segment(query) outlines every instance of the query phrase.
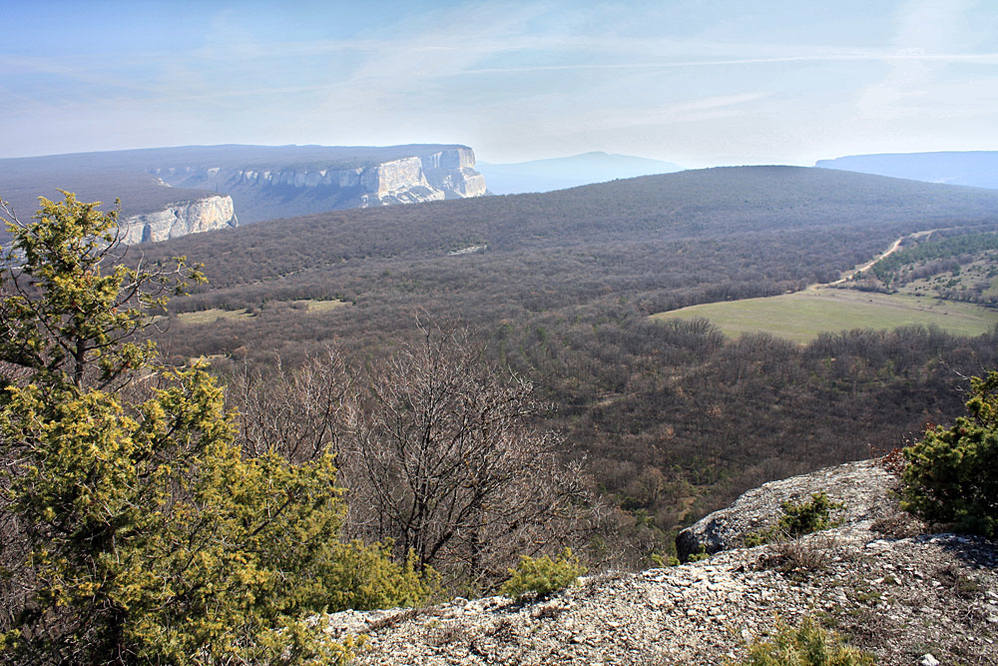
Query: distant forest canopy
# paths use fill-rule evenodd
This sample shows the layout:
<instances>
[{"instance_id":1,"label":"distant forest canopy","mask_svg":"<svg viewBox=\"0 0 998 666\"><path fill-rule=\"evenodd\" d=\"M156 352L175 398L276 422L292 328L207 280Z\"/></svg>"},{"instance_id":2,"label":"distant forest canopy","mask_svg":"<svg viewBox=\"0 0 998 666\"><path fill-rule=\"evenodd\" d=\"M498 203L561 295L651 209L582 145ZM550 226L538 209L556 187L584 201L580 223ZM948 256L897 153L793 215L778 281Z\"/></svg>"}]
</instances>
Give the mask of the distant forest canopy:
<instances>
[{"instance_id":1,"label":"distant forest canopy","mask_svg":"<svg viewBox=\"0 0 998 666\"><path fill-rule=\"evenodd\" d=\"M987 230L998 224L998 193L826 170L779 167L741 167L652 176L537 195L505 196L323 214L180 239L143 248L146 260L181 254L204 265L211 283L188 298L175 300L158 336L162 349L177 359L206 355L222 370L244 362L265 367L279 357L288 368L333 341L355 359L378 358L416 333L415 319L470 324L489 340L492 357L529 376L558 410L543 421L567 434L566 458L585 456L596 483L619 508L621 537L635 559L670 548L670 532L759 482L897 447L929 421L940 422L960 408L964 378L998 366L998 332L967 339L917 327L890 332L828 333L804 347L763 335L727 340L707 321L653 323L647 315L692 304L785 293L816 282L828 282L881 253L901 236L928 229ZM178 318L177 314L202 311L209 321ZM346 306L308 308L307 302L346 302ZM449 254L473 246L486 246L473 254Z\"/></svg>"}]
</instances>

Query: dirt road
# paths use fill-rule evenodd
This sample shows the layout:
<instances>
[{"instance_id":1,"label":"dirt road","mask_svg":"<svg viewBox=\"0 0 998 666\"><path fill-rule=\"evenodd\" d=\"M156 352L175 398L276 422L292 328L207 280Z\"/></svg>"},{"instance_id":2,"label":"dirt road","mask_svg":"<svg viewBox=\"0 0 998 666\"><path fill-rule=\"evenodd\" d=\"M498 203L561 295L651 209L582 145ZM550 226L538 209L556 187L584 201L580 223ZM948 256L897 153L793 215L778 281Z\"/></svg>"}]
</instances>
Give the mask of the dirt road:
<instances>
[{"instance_id":1,"label":"dirt road","mask_svg":"<svg viewBox=\"0 0 998 666\"><path fill-rule=\"evenodd\" d=\"M945 230L945 228L925 230L902 236L895 240L889 248L879 255L867 262L843 274L843 276L836 280L828 283L812 285L811 288L819 288L825 286L833 286L841 284L849 280L858 274L870 268L879 261L891 255L899 250L905 240L923 237L935 232Z\"/></svg>"}]
</instances>

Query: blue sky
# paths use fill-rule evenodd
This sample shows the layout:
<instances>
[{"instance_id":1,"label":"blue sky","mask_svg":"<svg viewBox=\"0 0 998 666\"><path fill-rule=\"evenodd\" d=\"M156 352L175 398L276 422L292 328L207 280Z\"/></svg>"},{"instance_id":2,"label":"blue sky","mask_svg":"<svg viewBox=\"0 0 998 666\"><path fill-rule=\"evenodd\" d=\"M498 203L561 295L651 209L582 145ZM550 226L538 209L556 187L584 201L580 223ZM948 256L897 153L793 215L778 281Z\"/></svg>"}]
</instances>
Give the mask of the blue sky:
<instances>
[{"instance_id":1,"label":"blue sky","mask_svg":"<svg viewBox=\"0 0 998 666\"><path fill-rule=\"evenodd\" d=\"M467 143L486 161L508 162L602 150L674 161L686 166L762 163L810 164L816 159L852 153L998 149L998 3L994 0L754 0L483 2L445 1L201 2L60 2L0 0L0 157L155 146L222 143L372 145L423 142Z\"/></svg>"}]
</instances>

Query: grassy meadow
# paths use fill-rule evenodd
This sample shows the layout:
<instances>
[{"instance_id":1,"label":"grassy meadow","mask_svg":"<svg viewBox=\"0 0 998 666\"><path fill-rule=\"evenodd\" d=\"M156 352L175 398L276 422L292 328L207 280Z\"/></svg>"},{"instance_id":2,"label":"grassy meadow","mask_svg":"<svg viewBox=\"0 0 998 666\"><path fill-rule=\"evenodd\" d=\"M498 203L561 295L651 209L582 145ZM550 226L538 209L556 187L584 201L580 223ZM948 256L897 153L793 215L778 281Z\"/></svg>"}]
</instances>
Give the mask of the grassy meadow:
<instances>
[{"instance_id":1,"label":"grassy meadow","mask_svg":"<svg viewBox=\"0 0 998 666\"><path fill-rule=\"evenodd\" d=\"M937 326L955 335L975 336L988 332L998 325L998 310L970 304L924 297L884 294L844 289L818 288L784 295L702 304L651 315L655 320L705 318L718 326L725 335L737 337L744 333L766 333L803 344L815 339L820 333L857 329L890 329L910 325Z\"/></svg>"},{"instance_id":2,"label":"grassy meadow","mask_svg":"<svg viewBox=\"0 0 998 666\"><path fill-rule=\"evenodd\" d=\"M251 317L247 310L243 308L236 310L227 310L216 308L209 308L209 309L180 313L177 318L184 324L195 325L213 324L219 320L228 321L234 321Z\"/></svg>"},{"instance_id":3,"label":"grassy meadow","mask_svg":"<svg viewBox=\"0 0 998 666\"><path fill-rule=\"evenodd\" d=\"M309 313L321 313L330 311L348 304L346 301L335 299L320 300L318 299L302 299L293 301L293 306L302 307Z\"/></svg>"},{"instance_id":4,"label":"grassy meadow","mask_svg":"<svg viewBox=\"0 0 998 666\"><path fill-rule=\"evenodd\" d=\"M248 320L259 314L259 310L254 311L244 308L229 310L218 308L217 307L178 313L177 318L181 323L188 325L207 325L214 324L219 321L235 321ZM306 314L316 314L328 312L348 304L345 300L329 299L325 300L315 299L301 299L292 301L274 301L267 304L267 308L274 311L295 311Z\"/></svg>"}]
</instances>

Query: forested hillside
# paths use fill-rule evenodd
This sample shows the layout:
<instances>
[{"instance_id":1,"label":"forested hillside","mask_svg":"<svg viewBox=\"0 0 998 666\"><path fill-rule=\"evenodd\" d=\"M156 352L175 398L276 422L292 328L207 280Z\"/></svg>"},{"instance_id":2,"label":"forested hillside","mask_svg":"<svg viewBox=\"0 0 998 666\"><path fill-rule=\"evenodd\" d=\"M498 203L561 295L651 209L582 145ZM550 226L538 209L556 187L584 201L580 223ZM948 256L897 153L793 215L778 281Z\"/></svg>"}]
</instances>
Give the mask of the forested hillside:
<instances>
[{"instance_id":1,"label":"forested hillside","mask_svg":"<svg viewBox=\"0 0 998 666\"><path fill-rule=\"evenodd\" d=\"M990 222L998 215L998 192L941 186L845 172L787 167L730 167L637 178L541 194L514 195L428 204L403 210L387 209L336 212L257 226L231 235L208 235L155 250L159 252L183 251L213 258L224 253L225 259L210 268L214 289L336 266L338 272L344 260L435 259L472 244L487 243L489 254L515 252L523 254L630 243L674 243L685 241L737 242L768 251L743 235L788 232L787 250L814 245L793 237L798 232L817 234L833 232L832 246L811 252L815 257L828 255L813 272L851 267L847 261L867 259L905 230ZM858 246L847 234L863 235L865 241ZM797 263L788 257L774 273ZM746 256L752 265L771 263ZM599 273L621 273L610 269Z\"/></svg>"},{"instance_id":2,"label":"forested hillside","mask_svg":"<svg viewBox=\"0 0 998 666\"><path fill-rule=\"evenodd\" d=\"M970 233L957 229L931 234L872 265L869 269L856 277L851 286L862 289L898 293L936 296L951 301L956 300L998 306L998 232Z\"/></svg>"},{"instance_id":3,"label":"forested hillside","mask_svg":"<svg viewBox=\"0 0 998 666\"><path fill-rule=\"evenodd\" d=\"M122 214L126 216L158 210L173 202L185 199L200 199L215 193L202 189L164 187L153 175L138 170L108 165L103 167L88 163L86 159L72 160L51 157L0 159L0 196L11 205L13 211L24 220L28 220L38 207L38 197L43 196L52 200L60 200L59 189L72 191L83 201L101 200L110 207L116 197L122 201ZM0 230L0 238L8 239L7 230Z\"/></svg>"},{"instance_id":4,"label":"forested hillside","mask_svg":"<svg viewBox=\"0 0 998 666\"><path fill-rule=\"evenodd\" d=\"M998 193L826 170L779 167L717 168L633 179L537 195L494 197L318 215L173 241L148 248L147 259L180 253L204 265L211 284L188 298L174 301L175 310L160 322L162 349L178 358L209 354L220 369L283 359L286 369L333 341L356 360L381 358L396 342L414 336L416 319L469 324L490 341L492 355L532 378L556 409L545 421L567 434L567 458L585 457L598 485L618 507L626 559L669 548L669 532L759 482L897 446L927 421L938 421L959 407L962 378L998 365L998 333L964 339L925 329L827 334L805 347L764 336L727 340L707 321L654 323L646 315L691 304L783 293L834 278L877 255L900 236L927 229L992 230L998 223Z\"/></svg>"}]
</instances>

